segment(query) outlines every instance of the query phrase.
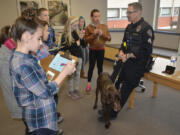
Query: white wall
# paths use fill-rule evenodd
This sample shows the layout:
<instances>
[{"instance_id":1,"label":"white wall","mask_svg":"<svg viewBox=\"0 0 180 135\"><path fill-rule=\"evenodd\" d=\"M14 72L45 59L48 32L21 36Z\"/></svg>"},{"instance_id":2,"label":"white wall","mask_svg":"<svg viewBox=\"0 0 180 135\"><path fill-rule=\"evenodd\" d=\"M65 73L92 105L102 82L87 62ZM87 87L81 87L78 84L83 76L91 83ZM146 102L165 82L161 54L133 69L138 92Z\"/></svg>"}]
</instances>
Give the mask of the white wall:
<instances>
[{"instance_id":1,"label":"white wall","mask_svg":"<svg viewBox=\"0 0 180 135\"><path fill-rule=\"evenodd\" d=\"M172 35L158 34L160 33L156 34L155 35L155 39L154 46L158 47L169 48L174 50L178 50L179 42L180 37L178 36Z\"/></svg>"},{"instance_id":2,"label":"white wall","mask_svg":"<svg viewBox=\"0 0 180 135\"><path fill-rule=\"evenodd\" d=\"M86 20L86 21L88 25L91 21L90 20L90 13L92 9L96 8L100 10L101 16L101 21L102 23L106 23L106 17L107 11L106 13L107 1L105 0L71 0L71 12L73 16L84 16Z\"/></svg>"},{"instance_id":3,"label":"white wall","mask_svg":"<svg viewBox=\"0 0 180 135\"><path fill-rule=\"evenodd\" d=\"M143 10L142 15L147 22L151 25L153 26L153 22L154 12L154 8L153 8L155 4L155 1L153 0L140 0L140 1L142 4Z\"/></svg>"},{"instance_id":4,"label":"white wall","mask_svg":"<svg viewBox=\"0 0 180 135\"><path fill-rule=\"evenodd\" d=\"M0 28L1 28L6 25L11 25L17 17L16 2L16 0L0 0Z\"/></svg>"}]
</instances>

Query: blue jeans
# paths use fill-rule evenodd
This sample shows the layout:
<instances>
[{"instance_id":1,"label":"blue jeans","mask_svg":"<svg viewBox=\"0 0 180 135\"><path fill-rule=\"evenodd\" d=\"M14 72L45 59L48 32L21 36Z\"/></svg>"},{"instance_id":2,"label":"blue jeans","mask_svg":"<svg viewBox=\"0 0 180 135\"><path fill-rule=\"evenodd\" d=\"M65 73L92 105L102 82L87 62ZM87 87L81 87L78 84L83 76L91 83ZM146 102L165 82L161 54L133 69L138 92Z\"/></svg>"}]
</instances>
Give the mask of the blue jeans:
<instances>
[{"instance_id":1,"label":"blue jeans","mask_svg":"<svg viewBox=\"0 0 180 135\"><path fill-rule=\"evenodd\" d=\"M33 131L31 135L57 135L57 131L55 131L45 128L41 128L39 129L38 129L34 131Z\"/></svg>"}]
</instances>

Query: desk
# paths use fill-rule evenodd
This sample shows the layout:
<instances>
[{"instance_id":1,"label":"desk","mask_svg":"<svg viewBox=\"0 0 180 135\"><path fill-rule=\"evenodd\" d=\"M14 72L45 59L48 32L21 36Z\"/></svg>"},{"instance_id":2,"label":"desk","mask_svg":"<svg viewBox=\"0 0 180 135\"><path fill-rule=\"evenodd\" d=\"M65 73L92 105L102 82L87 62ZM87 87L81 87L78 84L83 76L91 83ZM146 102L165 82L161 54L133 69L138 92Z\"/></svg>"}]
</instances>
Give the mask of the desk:
<instances>
[{"instance_id":1,"label":"desk","mask_svg":"<svg viewBox=\"0 0 180 135\"><path fill-rule=\"evenodd\" d=\"M157 57L154 64L152 69L149 73L145 73L144 76L145 79L153 81L154 85L152 98L153 97L154 99L157 95L158 84L160 84L171 87L172 88L176 88L174 89L180 90L180 71L176 71L173 75L169 75L161 72L164 71L166 66L167 65L169 64L169 60L165 58L163 58ZM130 96L129 108L133 108L134 106L134 99L135 91L134 89Z\"/></svg>"}]
</instances>

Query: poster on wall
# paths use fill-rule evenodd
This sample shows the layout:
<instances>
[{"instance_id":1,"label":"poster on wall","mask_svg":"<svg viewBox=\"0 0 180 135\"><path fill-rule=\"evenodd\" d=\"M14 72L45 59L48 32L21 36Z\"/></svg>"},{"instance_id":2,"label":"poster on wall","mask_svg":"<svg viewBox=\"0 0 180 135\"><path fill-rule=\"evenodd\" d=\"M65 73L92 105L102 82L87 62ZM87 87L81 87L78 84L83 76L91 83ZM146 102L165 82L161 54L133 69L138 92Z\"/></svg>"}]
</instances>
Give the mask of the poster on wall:
<instances>
[{"instance_id":1,"label":"poster on wall","mask_svg":"<svg viewBox=\"0 0 180 135\"><path fill-rule=\"evenodd\" d=\"M17 0L17 5L18 15L21 16L21 14L25 9L32 8L35 10L38 10L36 9L40 8L41 2L40 0Z\"/></svg>"},{"instance_id":2,"label":"poster on wall","mask_svg":"<svg viewBox=\"0 0 180 135\"><path fill-rule=\"evenodd\" d=\"M56 29L63 29L65 24L67 20L70 15L70 0L17 0L17 5L18 15L20 16L23 11L28 8L32 8L36 10L37 9L43 7L43 8L47 8L49 12L50 22L51 25Z\"/></svg>"},{"instance_id":3,"label":"poster on wall","mask_svg":"<svg viewBox=\"0 0 180 135\"><path fill-rule=\"evenodd\" d=\"M49 10L50 24L56 29L63 29L64 26L67 20L70 15L70 5L69 0L45 0L45 5L48 10Z\"/></svg>"}]
</instances>

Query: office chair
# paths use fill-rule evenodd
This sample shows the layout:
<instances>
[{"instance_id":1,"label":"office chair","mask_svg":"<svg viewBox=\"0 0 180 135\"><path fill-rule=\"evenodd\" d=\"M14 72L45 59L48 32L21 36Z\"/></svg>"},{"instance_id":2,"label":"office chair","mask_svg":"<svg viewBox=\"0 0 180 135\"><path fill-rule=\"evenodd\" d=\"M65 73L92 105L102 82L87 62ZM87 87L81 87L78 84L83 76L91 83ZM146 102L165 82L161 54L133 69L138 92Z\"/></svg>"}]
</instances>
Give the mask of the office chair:
<instances>
[{"instance_id":1,"label":"office chair","mask_svg":"<svg viewBox=\"0 0 180 135\"><path fill-rule=\"evenodd\" d=\"M141 93L145 92L146 88L144 85L144 81L141 79L138 86L135 88L139 87L140 89L140 91L136 89L136 92L141 92Z\"/></svg>"}]
</instances>

